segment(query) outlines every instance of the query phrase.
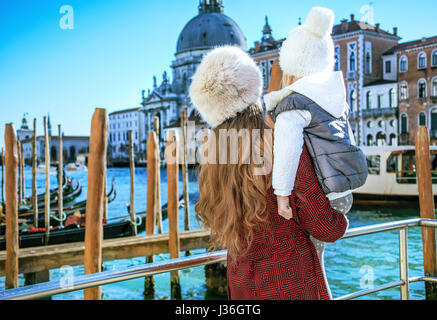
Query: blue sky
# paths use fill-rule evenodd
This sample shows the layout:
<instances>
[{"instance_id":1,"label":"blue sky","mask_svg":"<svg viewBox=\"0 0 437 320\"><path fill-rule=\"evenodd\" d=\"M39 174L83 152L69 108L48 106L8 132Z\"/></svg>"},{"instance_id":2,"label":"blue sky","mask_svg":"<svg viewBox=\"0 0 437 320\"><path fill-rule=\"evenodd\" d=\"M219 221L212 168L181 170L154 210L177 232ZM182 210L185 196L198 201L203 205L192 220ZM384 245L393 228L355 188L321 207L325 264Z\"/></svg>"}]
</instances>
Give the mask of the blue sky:
<instances>
[{"instance_id":1,"label":"blue sky","mask_svg":"<svg viewBox=\"0 0 437 320\"><path fill-rule=\"evenodd\" d=\"M139 106L141 90L151 88L154 74L160 83L164 69L171 75L170 64L174 57L178 35L186 23L197 14L198 0L104 0L0 0L0 148L4 145L4 126L12 121L19 128L23 113L28 113L29 123L34 117L38 118L38 134L42 133L42 116L49 113L54 127L61 123L66 135L89 135L92 112L97 107L104 107L110 112L121 109ZM299 17L305 18L312 6L321 5L333 9L336 14L336 23L354 13L357 20L361 18L360 8L370 2L358 0L308 0L304 1L282 0L255 1L250 0L224 0L225 13L238 23L246 37L249 47L260 38L265 15L268 15L275 38L284 38L297 23ZM402 41L437 35L436 2L431 0L373 0L375 23L380 23L383 30L390 30L397 25ZM74 29L62 30L58 23L63 15L59 12L62 5L70 5L74 10Z\"/></svg>"}]
</instances>

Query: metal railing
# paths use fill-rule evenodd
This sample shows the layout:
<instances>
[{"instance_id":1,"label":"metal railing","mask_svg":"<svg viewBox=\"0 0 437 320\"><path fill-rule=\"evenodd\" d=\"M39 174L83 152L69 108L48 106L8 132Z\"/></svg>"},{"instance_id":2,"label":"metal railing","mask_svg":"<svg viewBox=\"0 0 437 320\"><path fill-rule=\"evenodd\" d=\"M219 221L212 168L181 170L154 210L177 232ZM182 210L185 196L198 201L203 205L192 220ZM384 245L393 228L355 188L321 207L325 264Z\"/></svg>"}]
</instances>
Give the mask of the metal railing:
<instances>
[{"instance_id":1,"label":"metal railing","mask_svg":"<svg viewBox=\"0 0 437 320\"><path fill-rule=\"evenodd\" d=\"M59 280L7 290L0 292L0 300L8 300L15 299L19 300L43 298L58 294L70 292L79 290L148 276L189 268L212 264L226 261L227 257L227 251L218 251L213 253L209 253L175 259L163 262L147 264L116 271L105 271L100 273L78 276L71 279L71 283ZM428 227L437 228L437 220L425 219L418 218L409 220L397 221L356 228L348 230L342 239L355 237L396 230L399 230L400 277L400 280L389 283L370 289L360 291L336 298L335 300L348 300L399 286L401 289L401 299L405 300L409 299L409 284L415 282L423 281L428 282L437 282L437 277L415 277L409 278L408 273L407 231L409 227Z\"/></svg>"}]
</instances>

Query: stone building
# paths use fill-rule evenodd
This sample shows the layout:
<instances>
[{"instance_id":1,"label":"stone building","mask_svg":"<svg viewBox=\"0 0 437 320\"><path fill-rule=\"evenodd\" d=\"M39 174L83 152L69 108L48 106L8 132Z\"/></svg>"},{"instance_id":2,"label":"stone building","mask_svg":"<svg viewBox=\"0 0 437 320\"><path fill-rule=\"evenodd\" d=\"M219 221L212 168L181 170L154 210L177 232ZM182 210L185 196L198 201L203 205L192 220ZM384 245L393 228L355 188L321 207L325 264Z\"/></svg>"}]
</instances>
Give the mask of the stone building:
<instances>
[{"instance_id":1,"label":"stone building","mask_svg":"<svg viewBox=\"0 0 437 320\"><path fill-rule=\"evenodd\" d=\"M237 46L247 51L245 36L236 22L224 14L222 0L201 0L198 9L198 15L193 18L185 25L178 38L175 55L175 60L171 63L172 75L171 79L165 70L163 73L162 82L158 85L156 77L154 75L153 88L146 93L144 89L142 93L141 105L145 118L145 132L152 130L154 117L158 117L160 125L159 132L161 155L164 153L166 136L169 129L180 128L180 117L182 109L187 108L190 120L197 120L197 124L202 127L206 125L196 114L190 100L188 90L193 76L204 55L217 46L228 45Z\"/></svg>"},{"instance_id":2,"label":"stone building","mask_svg":"<svg viewBox=\"0 0 437 320\"><path fill-rule=\"evenodd\" d=\"M433 144L437 143L437 36L433 37L425 38L400 44L387 52L384 57L385 61L385 68L389 67L397 70L397 77L399 96L399 143L403 145L414 145L418 126L425 125L429 127L431 140ZM392 61L389 65L387 61Z\"/></svg>"},{"instance_id":3,"label":"stone building","mask_svg":"<svg viewBox=\"0 0 437 320\"><path fill-rule=\"evenodd\" d=\"M127 162L129 158L129 131L132 130L133 136L134 153L137 160L145 159L146 140L144 114L139 106L135 108L127 109L110 113L109 116L109 135L108 154L112 162Z\"/></svg>"},{"instance_id":4,"label":"stone building","mask_svg":"<svg viewBox=\"0 0 437 320\"><path fill-rule=\"evenodd\" d=\"M86 158L89 152L89 136L62 136L63 144L63 159L65 164L76 162L79 155L82 155ZM27 118L24 115L21 127L17 131L17 140L20 141L23 147L23 153L24 159L27 164L30 164L32 159L32 143L33 131L28 126ZM58 143L58 136L53 136L50 118L48 116L48 128L51 162L54 163L58 161L58 152L59 148ZM37 160L38 164L45 161L45 140L44 136L37 136L36 149Z\"/></svg>"}]
</instances>

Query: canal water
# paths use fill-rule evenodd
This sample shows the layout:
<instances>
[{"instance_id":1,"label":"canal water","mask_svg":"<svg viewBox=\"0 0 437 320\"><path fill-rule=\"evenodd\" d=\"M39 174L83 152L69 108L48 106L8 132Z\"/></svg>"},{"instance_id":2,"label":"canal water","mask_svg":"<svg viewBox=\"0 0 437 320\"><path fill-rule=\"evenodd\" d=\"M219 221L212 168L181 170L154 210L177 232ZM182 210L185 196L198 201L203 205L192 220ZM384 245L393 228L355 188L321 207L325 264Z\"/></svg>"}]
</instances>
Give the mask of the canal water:
<instances>
[{"instance_id":1,"label":"canal water","mask_svg":"<svg viewBox=\"0 0 437 320\"><path fill-rule=\"evenodd\" d=\"M388 232L337 241L333 244L327 244L325 254L326 271L334 298L353 292L381 285L399 279L399 258L398 231ZM351 228L419 217L419 209L391 209L375 207L363 209L353 209L348 216ZM128 168L111 168L107 170L109 191L113 177L118 197L108 206L108 218L128 215L126 205L130 200L130 176ZM187 300L226 299L226 296L212 297L208 294L205 285L205 277L204 266L180 271L182 298ZM103 300L144 300L144 278L102 286ZM423 275L423 260L420 228L409 228L408 235L409 271L410 277ZM135 204L137 213L146 210L147 168L136 168ZM194 208L195 202L198 198L197 171L190 171L189 185L190 199L190 226L192 230L201 228L195 217ZM84 266L66 267L50 270L50 279L64 281L70 276L84 275ZM155 276L156 286L156 299L170 299L170 273ZM146 263L144 256L133 259L126 259L108 262L104 262L104 270L118 270ZM400 288L394 288L360 298L359 299L387 300L400 298ZM87 180L87 172L69 172L68 176L75 180L79 179L83 186L83 192L77 201L86 200ZM410 285L410 299L421 300L425 298L425 287L423 283L414 283ZM55 300L83 299L83 290L54 296ZM161 191L162 203L167 203L166 171L161 169ZM31 169L26 167L26 194L31 195ZM44 175L37 175L38 193L44 192L45 184ZM167 253L155 257L155 261L164 261L170 259ZM182 232L184 228L183 210L181 210L179 227ZM52 188L57 186L57 175L51 175ZM0 291L5 289L5 277L0 277ZM168 220L163 221L163 233L168 232ZM203 249L191 251L192 255L207 252ZM19 285L24 286L24 275L19 275ZM182 182L180 182L180 192L182 192ZM143 230L139 235L145 235Z\"/></svg>"}]
</instances>

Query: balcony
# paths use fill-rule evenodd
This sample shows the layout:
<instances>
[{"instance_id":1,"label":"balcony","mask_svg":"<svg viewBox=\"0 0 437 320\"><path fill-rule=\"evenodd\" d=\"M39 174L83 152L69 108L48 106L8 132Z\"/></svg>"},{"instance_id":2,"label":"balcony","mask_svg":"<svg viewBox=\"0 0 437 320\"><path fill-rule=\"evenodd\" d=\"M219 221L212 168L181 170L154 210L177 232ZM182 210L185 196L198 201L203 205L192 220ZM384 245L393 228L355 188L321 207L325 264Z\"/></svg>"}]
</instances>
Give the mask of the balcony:
<instances>
[{"instance_id":1,"label":"balcony","mask_svg":"<svg viewBox=\"0 0 437 320\"><path fill-rule=\"evenodd\" d=\"M351 71L347 72L346 76L347 80L356 80L357 76L357 72L355 71Z\"/></svg>"},{"instance_id":2,"label":"balcony","mask_svg":"<svg viewBox=\"0 0 437 320\"><path fill-rule=\"evenodd\" d=\"M399 110L398 108L380 108L376 109L366 109L362 111L362 117L363 119L372 118L385 117L398 116Z\"/></svg>"},{"instance_id":3,"label":"balcony","mask_svg":"<svg viewBox=\"0 0 437 320\"><path fill-rule=\"evenodd\" d=\"M355 121L353 120L358 120L358 113L356 112L350 112L349 116L349 120Z\"/></svg>"}]
</instances>

